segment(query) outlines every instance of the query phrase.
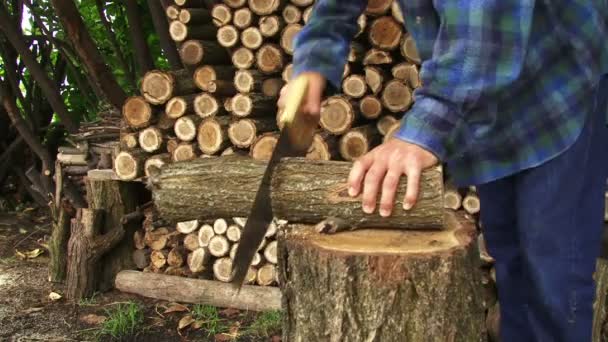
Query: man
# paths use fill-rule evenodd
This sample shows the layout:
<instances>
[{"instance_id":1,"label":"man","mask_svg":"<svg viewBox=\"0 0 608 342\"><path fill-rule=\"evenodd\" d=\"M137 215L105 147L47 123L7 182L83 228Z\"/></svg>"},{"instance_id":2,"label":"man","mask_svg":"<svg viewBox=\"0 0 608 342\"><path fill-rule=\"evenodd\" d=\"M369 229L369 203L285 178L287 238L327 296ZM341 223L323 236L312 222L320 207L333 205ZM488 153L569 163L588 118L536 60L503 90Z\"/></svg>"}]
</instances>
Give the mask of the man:
<instances>
[{"instance_id":1,"label":"man","mask_svg":"<svg viewBox=\"0 0 608 342\"><path fill-rule=\"evenodd\" d=\"M497 279L501 310L501 336L503 341L590 341L594 287L592 276L599 250L603 221L603 201L608 159L602 151L608 142L605 114L608 82L600 82L600 76L608 71L606 44L608 11L605 0L400 0L407 28L414 38L422 61L420 71L422 86L415 93L415 103L405 115L400 129L393 139L379 146L355 162L349 178L350 196L361 196L365 213L389 216L394 209L396 187L402 174L407 176L407 193L402 203L406 211L416 204L421 170L441 162L446 163L451 175L458 185L476 185L481 198L483 227L489 250L496 260ZM366 0L317 0L311 19L295 39L294 75L308 74L311 84L301 111L318 121L321 95L327 86L339 90L342 71L350 42L357 30L356 20L366 6ZM280 107L289 91L289 83L281 94Z\"/></svg>"}]
</instances>

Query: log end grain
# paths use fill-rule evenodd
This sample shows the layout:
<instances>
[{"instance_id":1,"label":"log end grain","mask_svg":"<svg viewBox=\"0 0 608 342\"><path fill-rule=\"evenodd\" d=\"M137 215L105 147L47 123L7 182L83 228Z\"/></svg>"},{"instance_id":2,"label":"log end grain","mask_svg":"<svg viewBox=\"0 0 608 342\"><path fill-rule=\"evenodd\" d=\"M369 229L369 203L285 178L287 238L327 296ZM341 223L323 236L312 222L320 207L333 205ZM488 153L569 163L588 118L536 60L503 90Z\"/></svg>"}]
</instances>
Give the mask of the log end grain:
<instances>
[{"instance_id":1,"label":"log end grain","mask_svg":"<svg viewBox=\"0 0 608 342\"><path fill-rule=\"evenodd\" d=\"M204 54L204 48L203 44L199 41L195 40L188 40L183 42L179 49L180 58L185 64L190 65L198 65L203 60Z\"/></svg>"},{"instance_id":2,"label":"log end grain","mask_svg":"<svg viewBox=\"0 0 608 342\"><path fill-rule=\"evenodd\" d=\"M355 113L351 103L345 97L339 96L332 96L325 100L321 105L320 124L324 129L333 134L342 134L350 128L354 120Z\"/></svg>"},{"instance_id":3,"label":"log end grain","mask_svg":"<svg viewBox=\"0 0 608 342\"><path fill-rule=\"evenodd\" d=\"M265 73L269 74L276 73L280 72L283 68L284 62L283 55L281 50L278 46L271 44L265 44L256 52L256 64L259 70Z\"/></svg>"},{"instance_id":4,"label":"log end grain","mask_svg":"<svg viewBox=\"0 0 608 342\"><path fill-rule=\"evenodd\" d=\"M276 145L278 141L278 136L274 133L267 133L258 137L251 147L250 154L253 159L258 160L269 160Z\"/></svg>"},{"instance_id":5,"label":"log end grain","mask_svg":"<svg viewBox=\"0 0 608 342\"><path fill-rule=\"evenodd\" d=\"M412 103L412 93L408 86L402 81L394 79L390 81L386 84L382 93L382 102L387 109L394 113L399 113L404 111L408 109Z\"/></svg>"},{"instance_id":6,"label":"log end grain","mask_svg":"<svg viewBox=\"0 0 608 342\"><path fill-rule=\"evenodd\" d=\"M284 29L281 34L280 44L283 49L287 54L292 55L294 51L293 41L296 35L301 31L302 27L300 24L289 24Z\"/></svg>"},{"instance_id":7,"label":"log end grain","mask_svg":"<svg viewBox=\"0 0 608 342\"><path fill-rule=\"evenodd\" d=\"M244 119L232 123L228 129L228 135L232 143L236 146L240 148L248 148L254 141L257 135L257 131L255 123L248 119Z\"/></svg>"},{"instance_id":8,"label":"log end grain","mask_svg":"<svg viewBox=\"0 0 608 342\"><path fill-rule=\"evenodd\" d=\"M235 27L230 25L226 25L219 28L217 32L217 40L219 44L225 47L229 48L233 47L238 43L239 39L239 32Z\"/></svg>"},{"instance_id":9,"label":"log end grain","mask_svg":"<svg viewBox=\"0 0 608 342\"><path fill-rule=\"evenodd\" d=\"M384 16L374 20L370 26L369 33L369 40L376 48L387 50L393 50L400 46L399 45L402 37L403 25L398 22L391 16Z\"/></svg>"},{"instance_id":10,"label":"log end grain","mask_svg":"<svg viewBox=\"0 0 608 342\"><path fill-rule=\"evenodd\" d=\"M254 50L258 49L262 45L263 41L263 37L258 28L256 27L249 27L241 32L241 42L243 46L249 49Z\"/></svg>"},{"instance_id":11,"label":"log end grain","mask_svg":"<svg viewBox=\"0 0 608 342\"><path fill-rule=\"evenodd\" d=\"M137 128L141 128L145 127L149 125L152 117L152 109L150 105L144 97L138 96L128 97L123 105L122 110L122 115L125 121L130 127Z\"/></svg>"},{"instance_id":12,"label":"log end grain","mask_svg":"<svg viewBox=\"0 0 608 342\"><path fill-rule=\"evenodd\" d=\"M169 73L157 70L153 70L146 73L143 78L141 84L141 92L144 97L149 103L158 105L166 103L172 96L175 83L174 77Z\"/></svg>"},{"instance_id":13,"label":"log end grain","mask_svg":"<svg viewBox=\"0 0 608 342\"><path fill-rule=\"evenodd\" d=\"M213 96L206 93L202 93L195 98L194 103L194 107L196 114L203 118L208 118L213 116L217 114L220 109L217 99Z\"/></svg>"},{"instance_id":14,"label":"log end grain","mask_svg":"<svg viewBox=\"0 0 608 342\"><path fill-rule=\"evenodd\" d=\"M251 50L245 47L240 47L233 52L231 57L233 65L239 69L248 69L252 67L255 61L255 56Z\"/></svg>"},{"instance_id":15,"label":"log end grain","mask_svg":"<svg viewBox=\"0 0 608 342\"><path fill-rule=\"evenodd\" d=\"M368 119L377 119L381 115L383 108L381 101L377 97L369 95L361 99L359 103L359 108L362 116Z\"/></svg>"},{"instance_id":16,"label":"log end grain","mask_svg":"<svg viewBox=\"0 0 608 342\"><path fill-rule=\"evenodd\" d=\"M210 155L215 154L221 150L227 138L220 123L213 119L207 119L199 125L198 130L197 137L198 145L202 152Z\"/></svg>"}]
</instances>

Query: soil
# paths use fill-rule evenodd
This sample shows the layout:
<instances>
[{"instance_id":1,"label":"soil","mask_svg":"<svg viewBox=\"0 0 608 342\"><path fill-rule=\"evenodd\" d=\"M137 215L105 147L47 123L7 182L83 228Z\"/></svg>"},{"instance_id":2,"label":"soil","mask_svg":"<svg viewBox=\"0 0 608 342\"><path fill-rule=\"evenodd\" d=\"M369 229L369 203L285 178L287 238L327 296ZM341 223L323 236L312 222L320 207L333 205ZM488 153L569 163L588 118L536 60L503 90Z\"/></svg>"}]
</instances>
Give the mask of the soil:
<instances>
[{"instance_id":1,"label":"soil","mask_svg":"<svg viewBox=\"0 0 608 342\"><path fill-rule=\"evenodd\" d=\"M177 328L179 320L186 314L182 312L162 314L169 303L113 291L94 295L92 300L70 303L63 298L53 301L48 296L53 292L62 295L65 287L61 284L54 284L47 280L48 253L44 247L44 241L50 234L50 223L44 212L36 210L27 210L23 212L11 213L0 213L0 341L110 341L108 337L99 337L100 324L93 319L107 316L107 311L115 308L118 304L132 301L140 304L144 309L145 320L137 335L121 339L125 341L270 341L281 341L276 332L267 337L240 337L233 339L227 339L220 336L208 336L208 331L185 329L178 333ZM255 319L257 313L220 309L220 317L225 318L228 325L233 326L238 325L245 326ZM41 255L23 260L17 257L17 251L23 253L37 249L44 251Z\"/></svg>"}]
</instances>

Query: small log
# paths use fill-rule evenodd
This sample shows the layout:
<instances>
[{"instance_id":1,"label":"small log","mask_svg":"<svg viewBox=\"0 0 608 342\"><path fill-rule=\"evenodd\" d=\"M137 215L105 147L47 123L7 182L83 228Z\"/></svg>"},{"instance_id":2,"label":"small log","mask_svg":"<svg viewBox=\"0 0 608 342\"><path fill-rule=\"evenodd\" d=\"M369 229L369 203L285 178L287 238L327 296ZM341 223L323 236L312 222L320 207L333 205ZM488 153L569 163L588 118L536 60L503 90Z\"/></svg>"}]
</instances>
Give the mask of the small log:
<instances>
[{"instance_id":1,"label":"small log","mask_svg":"<svg viewBox=\"0 0 608 342\"><path fill-rule=\"evenodd\" d=\"M195 113L204 119L222 115L225 113L225 109L219 105L218 101L213 95L206 93L202 93L197 95L194 101L194 107Z\"/></svg>"},{"instance_id":2,"label":"small log","mask_svg":"<svg viewBox=\"0 0 608 342\"><path fill-rule=\"evenodd\" d=\"M386 84L382 93L381 100L385 108L394 113L399 113L403 112L409 108L413 102L411 90L409 88L402 80L393 79Z\"/></svg>"},{"instance_id":3,"label":"small log","mask_svg":"<svg viewBox=\"0 0 608 342\"><path fill-rule=\"evenodd\" d=\"M281 48L276 45L272 44L265 44L260 47L256 53L256 65L258 69L264 73L268 74L272 74L280 72L283 68L284 64L283 54Z\"/></svg>"},{"instance_id":4,"label":"small log","mask_svg":"<svg viewBox=\"0 0 608 342\"><path fill-rule=\"evenodd\" d=\"M145 74L141 82L141 91L146 101L152 104L159 105L164 104L174 96L190 94L196 92L197 88L193 81L191 76L187 70L166 71L152 70Z\"/></svg>"},{"instance_id":5,"label":"small log","mask_svg":"<svg viewBox=\"0 0 608 342\"><path fill-rule=\"evenodd\" d=\"M252 24L254 17L254 15L250 9L246 7L244 7L235 11L233 17L233 25L237 28L242 30L250 27Z\"/></svg>"},{"instance_id":6,"label":"small log","mask_svg":"<svg viewBox=\"0 0 608 342\"><path fill-rule=\"evenodd\" d=\"M250 156L255 160L265 161L269 160L272 153L278 141L278 137L276 133L269 132L261 135L257 138L251 146L250 152Z\"/></svg>"},{"instance_id":7,"label":"small log","mask_svg":"<svg viewBox=\"0 0 608 342\"><path fill-rule=\"evenodd\" d=\"M281 8L282 8L286 1L284 0L275 0L271 1L265 0L248 0L248 7L255 13L261 16L268 15L272 14L276 12Z\"/></svg>"},{"instance_id":8,"label":"small log","mask_svg":"<svg viewBox=\"0 0 608 342\"><path fill-rule=\"evenodd\" d=\"M368 119L376 119L382 114L383 108L382 102L375 96L371 95L367 95L359 101L359 110L362 116Z\"/></svg>"},{"instance_id":9,"label":"small log","mask_svg":"<svg viewBox=\"0 0 608 342\"><path fill-rule=\"evenodd\" d=\"M160 115L156 124L156 128L163 132L167 132L173 130L174 125L176 120L172 118L169 117L166 113L162 112Z\"/></svg>"},{"instance_id":10,"label":"small log","mask_svg":"<svg viewBox=\"0 0 608 342\"><path fill-rule=\"evenodd\" d=\"M87 165L87 154L71 154L61 153L61 152L57 154L57 160L63 165Z\"/></svg>"},{"instance_id":11,"label":"small log","mask_svg":"<svg viewBox=\"0 0 608 342\"><path fill-rule=\"evenodd\" d=\"M219 258L223 257L228 254L230 249L230 245L228 241L225 236L221 235L216 235L211 238L207 247L210 254L214 256Z\"/></svg>"},{"instance_id":12,"label":"small log","mask_svg":"<svg viewBox=\"0 0 608 342\"><path fill-rule=\"evenodd\" d=\"M381 135L386 135L390 128L397 124L398 124L399 121L393 116L389 115L385 115L380 118L376 123L376 127L378 131Z\"/></svg>"},{"instance_id":13,"label":"small log","mask_svg":"<svg viewBox=\"0 0 608 342\"><path fill-rule=\"evenodd\" d=\"M233 81L237 90L242 93L260 92L262 87L262 81L264 77L259 71L255 70L238 70L235 74Z\"/></svg>"},{"instance_id":14,"label":"small log","mask_svg":"<svg viewBox=\"0 0 608 342\"><path fill-rule=\"evenodd\" d=\"M183 8L191 8L206 7L208 3L206 0L174 0L175 4L180 7Z\"/></svg>"},{"instance_id":15,"label":"small log","mask_svg":"<svg viewBox=\"0 0 608 342\"><path fill-rule=\"evenodd\" d=\"M232 122L228 129L228 136L232 144L239 148L249 148L253 143L258 135L258 134L272 131L277 129L275 120L268 118L262 119L244 119Z\"/></svg>"},{"instance_id":16,"label":"small log","mask_svg":"<svg viewBox=\"0 0 608 342\"><path fill-rule=\"evenodd\" d=\"M234 9L237 9L243 7L247 2L247 0L223 0L224 4L228 5L229 6Z\"/></svg>"},{"instance_id":17,"label":"small log","mask_svg":"<svg viewBox=\"0 0 608 342\"><path fill-rule=\"evenodd\" d=\"M291 80L293 72L293 63L292 65L291 63L287 65L282 72L282 78L285 82L289 82Z\"/></svg>"},{"instance_id":18,"label":"small log","mask_svg":"<svg viewBox=\"0 0 608 342\"><path fill-rule=\"evenodd\" d=\"M167 228L162 227L152 231L148 231L145 233L144 240L145 244L153 250L160 250L164 249L167 245L168 240L169 236L169 232Z\"/></svg>"},{"instance_id":19,"label":"small log","mask_svg":"<svg viewBox=\"0 0 608 342\"><path fill-rule=\"evenodd\" d=\"M252 67L255 61L255 56L251 50L245 47L240 47L233 52L231 57L232 63L236 68L241 69L248 69Z\"/></svg>"},{"instance_id":20,"label":"small log","mask_svg":"<svg viewBox=\"0 0 608 342\"><path fill-rule=\"evenodd\" d=\"M138 140L140 148L144 151L150 153L160 150L163 146L163 137L162 133L158 128L154 127L149 127L141 131L140 131Z\"/></svg>"},{"instance_id":21,"label":"small log","mask_svg":"<svg viewBox=\"0 0 608 342\"><path fill-rule=\"evenodd\" d=\"M280 41L280 45L283 49L288 55L292 55L294 51L293 41L295 36L301 31L303 25L297 24L289 24L282 30Z\"/></svg>"},{"instance_id":22,"label":"small log","mask_svg":"<svg viewBox=\"0 0 608 342\"><path fill-rule=\"evenodd\" d=\"M239 39L239 32L234 26L230 25L221 26L217 31L216 39L219 44L224 47L228 48L232 48L238 43Z\"/></svg>"},{"instance_id":23,"label":"small log","mask_svg":"<svg viewBox=\"0 0 608 342\"><path fill-rule=\"evenodd\" d=\"M133 180L143 175L143 170L145 161L147 154L142 150L134 150L130 151L123 151L119 153L116 157L114 161L114 171L118 178L122 180Z\"/></svg>"},{"instance_id":24,"label":"small log","mask_svg":"<svg viewBox=\"0 0 608 342\"><path fill-rule=\"evenodd\" d=\"M176 247L178 248L173 248L168 254L167 259L167 263L169 266L176 267L180 267L184 264L185 260L185 254L183 248Z\"/></svg>"},{"instance_id":25,"label":"small log","mask_svg":"<svg viewBox=\"0 0 608 342\"><path fill-rule=\"evenodd\" d=\"M350 130L341 137L339 145L340 147L340 154L344 160L350 161L354 161L368 152L376 145L380 142L380 135L375 126L376 125L369 125L361 126Z\"/></svg>"},{"instance_id":26,"label":"small log","mask_svg":"<svg viewBox=\"0 0 608 342\"><path fill-rule=\"evenodd\" d=\"M128 125L133 128L143 128L149 126L152 120L155 113L150 105L144 97L138 96L134 96L127 98L122 108L122 114L123 118Z\"/></svg>"},{"instance_id":27,"label":"small log","mask_svg":"<svg viewBox=\"0 0 608 342\"><path fill-rule=\"evenodd\" d=\"M261 94L252 93L248 94L238 94L233 97L231 102L233 115L240 118L249 117L267 116L272 113L276 113L276 100L272 98L263 95Z\"/></svg>"},{"instance_id":28,"label":"small log","mask_svg":"<svg viewBox=\"0 0 608 342\"><path fill-rule=\"evenodd\" d=\"M154 250L151 252L150 259L150 265L154 268L159 270L163 268L167 263L167 259L168 253L166 250Z\"/></svg>"},{"instance_id":29,"label":"small log","mask_svg":"<svg viewBox=\"0 0 608 342\"><path fill-rule=\"evenodd\" d=\"M172 161L175 162L186 161L195 159L197 156L197 154L195 150L195 146L194 144L184 143L179 143L175 149L172 153Z\"/></svg>"},{"instance_id":30,"label":"small log","mask_svg":"<svg viewBox=\"0 0 608 342\"><path fill-rule=\"evenodd\" d=\"M390 127L388 129L386 132L385 136L384 134L383 142L386 142L393 138L394 135L399 131L401 123L402 122L398 121Z\"/></svg>"},{"instance_id":31,"label":"small log","mask_svg":"<svg viewBox=\"0 0 608 342\"><path fill-rule=\"evenodd\" d=\"M360 75L352 74L345 78L342 83L342 89L344 94L353 98L359 98L363 97L366 93L367 89L366 82L366 78Z\"/></svg>"},{"instance_id":32,"label":"small log","mask_svg":"<svg viewBox=\"0 0 608 342\"><path fill-rule=\"evenodd\" d=\"M400 48L401 55L407 60L412 63L419 65L421 62L419 54L416 47L415 42L411 35L407 34L402 37Z\"/></svg>"},{"instance_id":33,"label":"small log","mask_svg":"<svg viewBox=\"0 0 608 342\"><path fill-rule=\"evenodd\" d=\"M268 78L270 79L265 79L262 83L262 91L261 89L262 94L268 97L278 97L282 88L285 84L285 82L280 78Z\"/></svg>"},{"instance_id":34,"label":"small log","mask_svg":"<svg viewBox=\"0 0 608 342\"><path fill-rule=\"evenodd\" d=\"M179 15L180 10L179 7L172 5L170 5L166 7L165 12L168 19L173 20L177 20Z\"/></svg>"},{"instance_id":35,"label":"small log","mask_svg":"<svg viewBox=\"0 0 608 342\"><path fill-rule=\"evenodd\" d=\"M197 129L202 119L201 117L195 115L181 116L175 123L174 128L174 132L177 138L185 142L189 142L195 139L197 134Z\"/></svg>"},{"instance_id":36,"label":"small log","mask_svg":"<svg viewBox=\"0 0 608 342\"><path fill-rule=\"evenodd\" d=\"M295 24L300 22L302 18L302 11L297 7L293 5L289 4L283 8L282 15L282 17L287 24Z\"/></svg>"},{"instance_id":37,"label":"small log","mask_svg":"<svg viewBox=\"0 0 608 342\"><path fill-rule=\"evenodd\" d=\"M391 6L391 13L392 15L399 23L404 24L405 20L404 22L403 12L400 6L398 1L393 1L392 5Z\"/></svg>"},{"instance_id":38,"label":"small log","mask_svg":"<svg viewBox=\"0 0 608 342\"><path fill-rule=\"evenodd\" d=\"M176 225L176 230L180 233L184 234L188 234L192 233L198 229L199 227L199 221L197 220L188 220L190 221L186 221L178 222Z\"/></svg>"},{"instance_id":39,"label":"small log","mask_svg":"<svg viewBox=\"0 0 608 342\"><path fill-rule=\"evenodd\" d=\"M192 113L194 110L194 102L198 94L189 94L191 95L180 96L174 97L168 101L165 107L165 112L168 117L173 119L177 119L181 117L187 113Z\"/></svg>"},{"instance_id":40,"label":"small log","mask_svg":"<svg viewBox=\"0 0 608 342\"><path fill-rule=\"evenodd\" d=\"M232 13L231 9L227 6L223 4L217 4L213 6L211 13L212 19L213 24L217 27L221 27L227 25L231 22L232 18Z\"/></svg>"},{"instance_id":41,"label":"small log","mask_svg":"<svg viewBox=\"0 0 608 342\"><path fill-rule=\"evenodd\" d=\"M363 64L367 66L370 65L387 65L393 63L393 58L388 51L381 50L373 48L368 51L365 56L363 60Z\"/></svg>"},{"instance_id":42,"label":"small log","mask_svg":"<svg viewBox=\"0 0 608 342\"><path fill-rule=\"evenodd\" d=\"M365 74L365 81L374 95L379 94L382 89L384 81L384 75L381 69L377 67L371 66L367 66L364 68Z\"/></svg>"},{"instance_id":43,"label":"small log","mask_svg":"<svg viewBox=\"0 0 608 342\"><path fill-rule=\"evenodd\" d=\"M136 268L141 270L145 268L149 265L151 252L149 249L138 249L133 252L132 257L134 263L136 267Z\"/></svg>"},{"instance_id":44,"label":"small log","mask_svg":"<svg viewBox=\"0 0 608 342\"><path fill-rule=\"evenodd\" d=\"M193 78L195 85L200 89L204 91L208 91L208 86L210 82L218 80L233 80L234 76L235 70L232 66L219 66L203 65L205 66L198 67L195 72Z\"/></svg>"},{"instance_id":45,"label":"small log","mask_svg":"<svg viewBox=\"0 0 608 342\"><path fill-rule=\"evenodd\" d=\"M387 13L391 7L391 4L394 2L391 0L370 0L365 10L365 14L373 16L379 16L383 15Z\"/></svg>"},{"instance_id":46,"label":"small log","mask_svg":"<svg viewBox=\"0 0 608 342\"><path fill-rule=\"evenodd\" d=\"M466 212L472 215L479 213L480 209L480 201L478 196L475 192L469 191L464 198L462 202L462 206Z\"/></svg>"},{"instance_id":47,"label":"small log","mask_svg":"<svg viewBox=\"0 0 608 342\"><path fill-rule=\"evenodd\" d=\"M144 173L146 177L149 177L155 172L151 170L155 167L159 171L163 166L171 161L171 155L168 153L162 153L164 154L155 155L147 159L144 164Z\"/></svg>"},{"instance_id":48,"label":"small log","mask_svg":"<svg viewBox=\"0 0 608 342\"><path fill-rule=\"evenodd\" d=\"M134 245L137 250L141 250L146 248L146 245L144 240L144 236L145 232L141 230L136 230L133 237Z\"/></svg>"},{"instance_id":49,"label":"small log","mask_svg":"<svg viewBox=\"0 0 608 342\"><path fill-rule=\"evenodd\" d=\"M419 74L416 65L409 63L401 63L392 67L391 72L394 78L399 79L405 82L410 88L415 89L419 87L420 83Z\"/></svg>"},{"instance_id":50,"label":"small log","mask_svg":"<svg viewBox=\"0 0 608 342\"><path fill-rule=\"evenodd\" d=\"M312 227L297 226L279 237L279 282L283 295L285 314L293 319L287 320L283 327L283 341L319 341L337 335L341 341L482 341L486 338L484 323L485 313L475 240L476 228L463 217L447 212L448 225L444 231L420 233L407 231L369 229L332 235L317 234ZM360 319L342 319L345 317L360 317ZM324 286L311 286L311 284L324 284Z\"/></svg>"},{"instance_id":51,"label":"small log","mask_svg":"<svg viewBox=\"0 0 608 342\"><path fill-rule=\"evenodd\" d=\"M223 235L225 234L228 227L228 224L226 220L221 218L215 220L213 226L214 231L216 235Z\"/></svg>"},{"instance_id":52,"label":"small log","mask_svg":"<svg viewBox=\"0 0 608 342\"><path fill-rule=\"evenodd\" d=\"M399 47L403 32L403 25L395 20L392 16L383 16L376 19L371 23L368 34L368 40L376 48L384 50L394 50ZM387 1L387 3L391 3Z\"/></svg>"},{"instance_id":53,"label":"small log","mask_svg":"<svg viewBox=\"0 0 608 342\"><path fill-rule=\"evenodd\" d=\"M292 222L317 223L328 217L338 217L347 221L351 227L373 227L403 229L442 229L444 221L443 196L443 174L440 166L427 169L421 174L419 199L415 206L409 211L404 210L402 201L405 193L406 177L401 177L397 190L395 208L391 217L385 218L378 215L365 214L361 207L361 198L351 198L347 193L347 180L352 164L348 162L324 161L314 161L301 158L285 158L275 168L270 189L270 202L274 215ZM197 159L188 163L175 163L164 167L160 175L151 180L154 202L163 218L172 221L179 221L184 219L218 217L242 217L248 215L249 206L244 203L252 203L267 163L251 159L235 157L236 158L221 158Z\"/></svg>"},{"instance_id":54,"label":"small log","mask_svg":"<svg viewBox=\"0 0 608 342\"><path fill-rule=\"evenodd\" d=\"M199 248L188 254L187 259L187 264L189 269L192 274L198 274L204 271L206 267L207 262L210 256L205 248Z\"/></svg>"},{"instance_id":55,"label":"small log","mask_svg":"<svg viewBox=\"0 0 608 342\"><path fill-rule=\"evenodd\" d=\"M66 297L71 300L78 300L92 295L97 288L96 278L98 263L102 256L115 246L124 236L124 230L122 226L119 226L105 234L101 234L104 217L104 210L88 209L82 208L77 211L76 218L72 219L71 224L71 232L67 247L68 253L66 287Z\"/></svg>"},{"instance_id":56,"label":"small log","mask_svg":"<svg viewBox=\"0 0 608 342\"><path fill-rule=\"evenodd\" d=\"M283 28L284 21L279 18L278 16L274 15L269 16L261 17L258 22L258 27L261 33L264 37L269 38L276 37Z\"/></svg>"},{"instance_id":57,"label":"small log","mask_svg":"<svg viewBox=\"0 0 608 342\"><path fill-rule=\"evenodd\" d=\"M257 270L255 267L251 267L249 268L244 280L244 284L250 285L251 284L255 284L257 275Z\"/></svg>"},{"instance_id":58,"label":"small log","mask_svg":"<svg viewBox=\"0 0 608 342\"><path fill-rule=\"evenodd\" d=\"M227 132L228 126L228 118L224 117L219 117L213 118L206 119L198 126L197 139L199 149L204 153L209 155L213 155L226 148L229 141Z\"/></svg>"},{"instance_id":59,"label":"small log","mask_svg":"<svg viewBox=\"0 0 608 342\"><path fill-rule=\"evenodd\" d=\"M277 278L277 270L276 266L271 264L267 264L258 269L256 280L257 284L261 286L269 286L276 282Z\"/></svg>"},{"instance_id":60,"label":"small log","mask_svg":"<svg viewBox=\"0 0 608 342\"><path fill-rule=\"evenodd\" d=\"M444 193L444 208L448 209L457 210L462 206L462 196L458 190L454 185L450 183L446 183Z\"/></svg>"},{"instance_id":61,"label":"small log","mask_svg":"<svg viewBox=\"0 0 608 342\"><path fill-rule=\"evenodd\" d=\"M216 279L222 282L230 282L232 275L232 261L229 257L225 257L216 260L213 264L213 272L215 279Z\"/></svg>"},{"instance_id":62,"label":"small log","mask_svg":"<svg viewBox=\"0 0 608 342\"><path fill-rule=\"evenodd\" d=\"M314 0L291 0L289 1L299 7L304 7L311 6L314 2Z\"/></svg>"},{"instance_id":63,"label":"small log","mask_svg":"<svg viewBox=\"0 0 608 342\"><path fill-rule=\"evenodd\" d=\"M179 12L178 19L183 24L195 25L206 24L210 23L212 19L211 14L209 10L205 8L184 8Z\"/></svg>"},{"instance_id":64,"label":"small log","mask_svg":"<svg viewBox=\"0 0 608 342\"><path fill-rule=\"evenodd\" d=\"M183 63L190 66L195 66L203 63L212 65L223 64L228 60L229 56L226 50L219 44L215 41L195 40L190 39L182 43L179 49L179 54Z\"/></svg>"},{"instance_id":65,"label":"small log","mask_svg":"<svg viewBox=\"0 0 608 342\"><path fill-rule=\"evenodd\" d=\"M329 160L333 159L338 156L338 143L336 137L328 134L324 133L318 134L318 133L313 136L313 140L310 148L306 155L306 158L312 160Z\"/></svg>"},{"instance_id":66,"label":"small log","mask_svg":"<svg viewBox=\"0 0 608 342\"><path fill-rule=\"evenodd\" d=\"M328 98L321 103L320 124L324 129L330 133L338 135L344 133L350 129L355 119L355 112L353 106L349 100L342 96L337 95Z\"/></svg>"},{"instance_id":67,"label":"small log","mask_svg":"<svg viewBox=\"0 0 608 342\"><path fill-rule=\"evenodd\" d=\"M202 40L215 40L218 33L218 29L214 24L192 25L187 26L183 23L179 21L173 21L169 26L169 33L172 39L177 42L182 42L187 39Z\"/></svg>"},{"instance_id":68,"label":"small log","mask_svg":"<svg viewBox=\"0 0 608 342\"><path fill-rule=\"evenodd\" d=\"M166 146L167 150L167 152L172 156L175 150L179 145L179 141L177 138L173 137L168 137Z\"/></svg>"},{"instance_id":69,"label":"small log","mask_svg":"<svg viewBox=\"0 0 608 342\"><path fill-rule=\"evenodd\" d=\"M123 150L130 150L134 149L138 147L138 137L137 133L125 133L120 136L120 149Z\"/></svg>"},{"instance_id":70,"label":"small log","mask_svg":"<svg viewBox=\"0 0 608 342\"><path fill-rule=\"evenodd\" d=\"M201 247L198 240L198 234L193 232L193 233L188 234L184 237L183 244L186 249L190 251L193 251Z\"/></svg>"},{"instance_id":71,"label":"small log","mask_svg":"<svg viewBox=\"0 0 608 342\"><path fill-rule=\"evenodd\" d=\"M198 233L198 242L201 247L208 247L209 243L211 239L215 234L213 227L210 225L206 224L201 226Z\"/></svg>"},{"instance_id":72,"label":"small log","mask_svg":"<svg viewBox=\"0 0 608 342\"><path fill-rule=\"evenodd\" d=\"M258 28L256 27L249 27L244 30L241 33L240 39L243 46L247 48L252 50L256 50L262 45L263 41L263 37Z\"/></svg>"},{"instance_id":73,"label":"small log","mask_svg":"<svg viewBox=\"0 0 608 342\"><path fill-rule=\"evenodd\" d=\"M241 236L241 228L237 225L230 225L226 231L226 235L227 239L231 242L237 242L240 240Z\"/></svg>"},{"instance_id":74,"label":"small log","mask_svg":"<svg viewBox=\"0 0 608 342\"><path fill-rule=\"evenodd\" d=\"M277 242L276 240L268 243L264 250L264 256L266 260L267 261L273 264L277 264L278 260L277 253Z\"/></svg>"}]
</instances>

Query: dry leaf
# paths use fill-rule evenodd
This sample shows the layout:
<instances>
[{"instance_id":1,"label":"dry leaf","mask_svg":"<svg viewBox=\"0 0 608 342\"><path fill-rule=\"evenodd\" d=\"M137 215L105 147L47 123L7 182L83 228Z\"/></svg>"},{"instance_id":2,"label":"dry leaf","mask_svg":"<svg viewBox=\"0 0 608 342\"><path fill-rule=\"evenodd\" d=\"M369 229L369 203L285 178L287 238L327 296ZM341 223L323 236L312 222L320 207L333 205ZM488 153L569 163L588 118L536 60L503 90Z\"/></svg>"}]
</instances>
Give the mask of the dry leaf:
<instances>
[{"instance_id":1,"label":"dry leaf","mask_svg":"<svg viewBox=\"0 0 608 342\"><path fill-rule=\"evenodd\" d=\"M55 292L51 292L49 295L49 299L53 300L51 301L56 301L62 298L63 297L59 294Z\"/></svg>"},{"instance_id":2,"label":"dry leaf","mask_svg":"<svg viewBox=\"0 0 608 342\"><path fill-rule=\"evenodd\" d=\"M204 322L200 320L198 320L194 322L191 326L192 329L197 330L201 328L203 326Z\"/></svg>"},{"instance_id":3,"label":"dry leaf","mask_svg":"<svg viewBox=\"0 0 608 342\"><path fill-rule=\"evenodd\" d=\"M25 254L22 253L17 250L15 251L15 255L18 259L23 260L25 260L27 258Z\"/></svg>"},{"instance_id":4,"label":"dry leaf","mask_svg":"<svg viewBox=\"0 0 608 342\"><path fill-rule=\"evenodd\" d=\"M80 317L80 321L88 325L99 325L103 323L107 318L104 316L102 316L94 314L90 314Z\"/></svg>"},{"instance_id":5,"label":"dry leaf","mask_svg":"<svg viewBox=\"0 0 608 342\"><path fill-rule=\"evenodd\" d=\"M183 329L195 322L191 315L185 315L187 316L182 317L178 323L178 331Z\"/></svg>"},{"instance_id":6,"label":"dry leaf","mask_svg":"<svg viewBox=\"0 0 608 342\"><path fill-rule=\"evenodd\" d=\"M217 342L228 342L233 340L233 338L231 335L223 333L219 334L216 334L214 337L214 341Z\"/></svg>"},{"instance_id":7,"label":"dry leaf","mask_svg":"<svg viewBox=\"0 0 608 342\"><path fill-rule=\"evenodd\" d=\"M42 254L44 251L41 249L38 248L31 251L23 252L21 252L17 250L15 250L15 253L16 257L22 260L35 258Z\"/></svg>"},{"instance_id":8,"label":"dry leaf","mask_svg":"<svg viewBox=\"0 0 608 342\"><path fill-rule=\"evenodd\" d=\"M239 315L241 311L237 309L231 308L226 308L228 309L221 310L219 313L219 314L228 318L233 318Z\"/></svg>"},{"instance_id":9,"label":"dry leaf","mask_svg":"<svg viewBox=\"0 0 608 342\"><path fill-rule=\"evenodd\" d=\"M177 303L172 303L172 305L167 308L163 313L166 314L176 312L186 312L190 310L185 306L181 304Z\"/></svg>"}]
</instances>

